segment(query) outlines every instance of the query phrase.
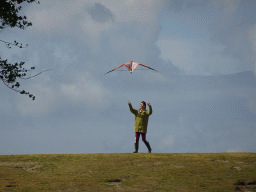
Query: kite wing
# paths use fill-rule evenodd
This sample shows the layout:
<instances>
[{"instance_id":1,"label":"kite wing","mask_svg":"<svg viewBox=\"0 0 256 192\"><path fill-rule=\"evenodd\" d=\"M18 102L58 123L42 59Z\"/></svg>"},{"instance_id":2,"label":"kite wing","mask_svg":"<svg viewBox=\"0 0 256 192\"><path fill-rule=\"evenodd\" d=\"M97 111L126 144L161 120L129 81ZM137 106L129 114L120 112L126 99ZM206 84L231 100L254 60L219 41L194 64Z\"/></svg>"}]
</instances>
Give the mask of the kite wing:
<instances>
[{"instance_id":1,"label":"kite wing","mask_svg":"<svg viewBox=\"0 0 256 192\"><path fill-rule=\"evenodd\" d=\"M158 72L158 71L154 69L142 64L137 64L147 68Z\"/></svg>"},{"instance_id":2,"label":"kite wing","mask_svg":"<svg viewBox=\"0 0 256 192\"><path fill-rule=\"evenodd\" d=\"M125 65L123 64L115 68L104 74L104 75L113 71Z\"/></svg>"}]
</instances>

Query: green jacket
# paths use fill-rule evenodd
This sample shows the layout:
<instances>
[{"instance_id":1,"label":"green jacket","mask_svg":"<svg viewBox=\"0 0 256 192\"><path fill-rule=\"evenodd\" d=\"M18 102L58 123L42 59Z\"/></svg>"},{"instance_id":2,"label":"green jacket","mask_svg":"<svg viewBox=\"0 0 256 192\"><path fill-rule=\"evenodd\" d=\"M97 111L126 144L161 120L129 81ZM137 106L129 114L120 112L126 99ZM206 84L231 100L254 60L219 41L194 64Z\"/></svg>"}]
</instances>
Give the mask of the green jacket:
<instances>
[{"instance_id":1,"label":"green jacket","mask_svg":"<svg viewBox=\"0 0 256 192\"><path fill-rule=\"evenodd\" d=\"M149 110L144 112L142 112L140 113L138 109L133 109L132 105L130 104L129 103L129 108L131 112L135 115L134 130L134 132L138 132L145 133L147 132L147 128L148 120L149 116L152 114L152 110L151 106L149 106Z\"/></svg>"}]
</instances>

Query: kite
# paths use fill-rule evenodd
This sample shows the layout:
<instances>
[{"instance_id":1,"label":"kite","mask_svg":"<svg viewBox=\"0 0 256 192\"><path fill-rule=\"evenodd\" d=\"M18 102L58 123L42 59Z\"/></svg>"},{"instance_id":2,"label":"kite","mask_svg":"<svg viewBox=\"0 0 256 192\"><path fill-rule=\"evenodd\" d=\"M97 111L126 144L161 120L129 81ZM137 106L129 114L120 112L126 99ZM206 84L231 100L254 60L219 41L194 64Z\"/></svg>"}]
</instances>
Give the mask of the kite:
<instances>
[{"instance_id":1,"label":"kite","mask_svg":"<svg viewBox=\"0 0 256 192\"><path fill-rule=\"evenodd\" d=\"M113 71L121 67L125 66L131 74L132 74L136 67L139 65L144 67L158 72L158 71L145 65L141 64L140 63L131 61L132 62L125 63L115 68L104 74L104 75ZM138 70L145 70L143 69L135 69ZM123 70L118 70L121 71L125 71Z\"/></svg>"}]
</instances>

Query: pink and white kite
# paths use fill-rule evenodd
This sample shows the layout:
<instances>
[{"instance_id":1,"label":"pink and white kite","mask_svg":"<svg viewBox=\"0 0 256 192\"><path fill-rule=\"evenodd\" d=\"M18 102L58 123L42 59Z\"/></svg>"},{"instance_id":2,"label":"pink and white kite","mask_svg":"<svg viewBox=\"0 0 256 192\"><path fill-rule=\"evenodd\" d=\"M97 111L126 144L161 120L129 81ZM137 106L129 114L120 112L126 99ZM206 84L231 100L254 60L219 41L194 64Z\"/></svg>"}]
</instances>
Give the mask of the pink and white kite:
<instances>
[{"instance_id":1,"label":"pink and white kite","mask_svg":"<svg viewBox=\"0 0 256 192\"><path fill-rule=\"evenodd\" d=\"M145 65L141 64L140 63L131 61L132 62L125 63L113 69L106 73L105 74L109 73L121 67L125 66L131 74L132 74L136 67L139 65L147 68L158 72L158 71ZM145 70L143 69L135 69L138 70ZM118 70L121 71L125 71L123 70Z\"/></svg>"}]
</instances>

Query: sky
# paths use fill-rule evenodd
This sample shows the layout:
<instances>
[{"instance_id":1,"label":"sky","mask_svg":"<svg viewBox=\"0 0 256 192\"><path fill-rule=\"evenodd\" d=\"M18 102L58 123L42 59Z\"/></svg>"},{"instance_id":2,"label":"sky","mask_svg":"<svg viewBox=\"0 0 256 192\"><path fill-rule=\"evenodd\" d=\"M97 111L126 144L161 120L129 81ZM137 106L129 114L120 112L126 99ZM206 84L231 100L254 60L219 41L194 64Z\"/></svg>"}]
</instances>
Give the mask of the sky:
<instances>
[{"instance_id":1,"label":"sky","mask_svg":"<svg viewBox=\"0 0 256 192\"><path fill-rule=\"evenodd\" d=\"M0 43L0 55L2 59L8 59L8 63L25 62L25 68L36 67L28 76L32 76L44 70L52 69L27 80L20 80L20 90L24 89L36 96L35 100L7 88L4 84L0 84L0 115L1 119L0 134L0 155L21 154L66 154L89 153L131 153L134 149L135 136L134 131L134 116L129 110L127 102L131 102L133 108L138 109L141 101L151 102L153 112L149 119L146 137L150 144L153 153L206 153L229 152L256 152L256 12L256 1L252 0L95 0L41 0L40 4L34 3L23 3L20 15L26 15L33 25L24 30L16 28L6 28L0 32L0 39L9 42L17 41L29 47L20 49L16 47L8 49L4 43ZM159 71L145 70L135 70L132 75L127 71L114 71L105 75L105 73L122 64L131 61L142 63ZM140 137L139 152L146 153L147 149Z\"/></svg>"}]
</instances>

